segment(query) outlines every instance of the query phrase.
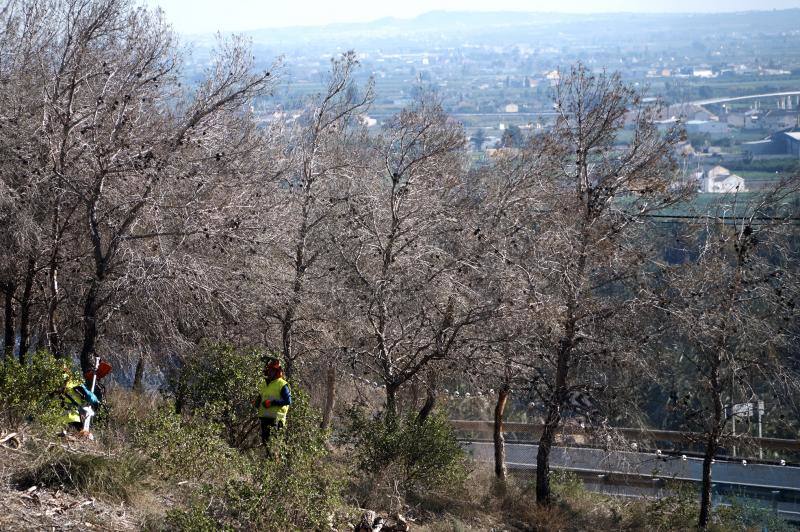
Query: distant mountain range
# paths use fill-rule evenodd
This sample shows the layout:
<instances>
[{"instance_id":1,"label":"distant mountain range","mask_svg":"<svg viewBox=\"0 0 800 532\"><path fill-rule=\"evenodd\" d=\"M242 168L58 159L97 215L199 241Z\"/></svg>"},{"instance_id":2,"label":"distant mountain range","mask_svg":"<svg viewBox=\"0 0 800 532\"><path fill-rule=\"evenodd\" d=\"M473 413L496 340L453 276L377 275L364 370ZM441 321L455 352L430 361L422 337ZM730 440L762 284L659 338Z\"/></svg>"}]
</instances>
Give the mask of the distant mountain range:
<instances>
[{"instance_id":1,"label":"distant mountain range","mask_svg":"<svg viewBox=\"0 0 800 532\"><path fill-rule=\"evenodd\" d=\"M259 52L267 54L326 53L348 49L416 52L470 45L512 46L518 44L537 47L572 46L634 47L645 44L662 49L680 47L680 43L716 40L723 46L727 36L787 36L793 40L800 38L800 7L796 9L709 14L662 14L628 13L574 14L539 12L488 12L432 11L410 19L384 18L369 22L259 29L242 33L251 39ZM209 49L215 40L213 34L185 36L195 47Z\"/></svg>"},{"instance_id":2,"label":"distant mountain range","mask_svg":"<svg viewBox=\"0 0 800 532\"><path fill-rule=\"evenodd\" d=\"M800 8L780 10L735 12L731 13L670 13L660 14L627 12L594 14L574 14L551 12L519 12L507 11L485 12L449 11L431 11L409 19L387 17L368 22L346 23L337 23L321 26L301 26L263 29L243 32L258 41L284 40L288 37L296 37L298 32L331 37L352 32L362 32L386 34L395 33L441 32L448 33L491 28L534 26L550 26L567 23L586 22L606 22L610 23L631 22L643 23L652 22L668 23L689 22L693 25L711 22L744 29L753 25L770 24L772 30L783 29L790 31L800 29ZM206 37L198 35L191 37Z\"/></svg>"}]
</instances>

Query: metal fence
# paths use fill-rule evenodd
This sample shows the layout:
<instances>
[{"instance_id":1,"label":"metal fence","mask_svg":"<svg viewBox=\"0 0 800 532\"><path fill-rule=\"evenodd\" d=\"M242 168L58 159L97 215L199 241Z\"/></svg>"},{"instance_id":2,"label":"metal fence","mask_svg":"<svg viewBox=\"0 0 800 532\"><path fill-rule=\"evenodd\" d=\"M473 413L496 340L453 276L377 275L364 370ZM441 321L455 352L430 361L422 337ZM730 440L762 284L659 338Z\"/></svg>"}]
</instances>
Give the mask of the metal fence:
<instances>
[{"instance_id":1,"label":"metal fence","mask_svg":"<svg viewBox=\"0 0 800 532\"><path fill-rule=\"evenodd\" d=\"M578 476L588 490L624 497L661 497L673 491L677 484L698 484L702 477L702 458L682 449L695 444L698 435L673 431L647 431L629 428L615 429L623 438L611 441L616 447L607 445L609 440L599 441L598 435L576 428L567 428L550 456L551 468L556 471L569 471ZM713 466L715 504L732 504L739 500L768 508L793 521L800 521L800 468L785 460L781 462L719 458ZM541 433L542 425L522 423L505 423L506 433L506 465L510 474L526 482L534 481L537 446L535 442ZM468 451L478 462L494 462L493 422L454 420L453 424ZM800 441L763 438L756 443L774 453L798 453Z\"/></svg>"}]
</instances>

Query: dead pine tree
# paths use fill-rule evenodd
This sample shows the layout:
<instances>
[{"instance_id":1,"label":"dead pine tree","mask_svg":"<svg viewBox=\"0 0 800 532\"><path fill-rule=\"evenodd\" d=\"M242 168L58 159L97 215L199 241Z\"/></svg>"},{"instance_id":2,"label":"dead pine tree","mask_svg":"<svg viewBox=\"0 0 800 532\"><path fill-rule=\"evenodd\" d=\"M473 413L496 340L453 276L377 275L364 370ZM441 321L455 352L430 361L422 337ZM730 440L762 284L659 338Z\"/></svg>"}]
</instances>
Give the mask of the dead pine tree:
<instances>
[{"instance_id":1,"label":"dead pine tree","mask_svg":"<svg viewBox=\"0 0 800 532\"><path fill-rule=\"evenodd\" d=\"M501 482L505 482L507 473L505 459L504 416L510 391L508 384L503 384L498 390L497 398L494 411L494 425L493 432L495 467L495 478Z\"/></svg>"},{"instance_id":2,"label":"dead pine tree","mask_svg":"<svg viewBox=\"0 0 800 532\"><path fill-rule=\"evenodd\" d=\"M341 182L351 178L355 167L361 166L359 143L363 141L364 129L362 117L367 111L373 99L372 82L360 87L352 80L359 63L355 53L351 51L332 61L324 91L310 99L304 112L292 126L285 131L286 161L278 179L268 184L270 193L266 199L265 225L274 234L264 249L268 266L263 273L272 287L261 311L278 330L277 339L287 376L292 378L298 361L315 351L325 351L328 338L323 338L330 312L326 307L329 292L335 287L328 286L336 267L329 258L333 250L329 237L329 229L342 201Z\"/></svg>"},{"instance_id":3,"label":"dead pine tree","mask_svg":"<svg viewBox=\"0 0 800 532\"><path fill-rule=\"evenodd\" d=\"M560 429L570 394L578 391L597 397L609 393L609 402L614 402L616 366L636 364L642 339L630 333L625 324L637 316L637 308L648 303L637 296L635 285L651 250L631 246L640 230L636 221L684 196L688 189L677 177L672 152L681 135L677 129L659 133L654 124L656 109L642 104L639 92L622 82L618 74L593 73L580 63L569 71L556 88L555 105L558 115L554 129L542 141L552 146L557 161L541 177L533 194L539 198L537 215L533 217L529 248L511 260L529 283L527 301L529 308L542 309L537 320L529 325L530 365L537 367L532 389L543 407L544 424L537 451L536 488L537 503L547 505L552 501L549 479L551 450ZM633 129L632 141L621 147L616 138L626 125Z\"/></svg>"},{"instance_id":4,"label":"dead pine tree","mask_svg":"<svg viewBox=\"0 0 800 532\"><path fill-rule=\"evenodd\" d=\"M464 138L462 129L429 95L425 95L387 122L372 150L370 165L357 175L348 191L343 213L343 230L335 237L343 272L342 285L347 287L346 296L351 319L353 360L365 373L376 375L386 388L385 419L391 423L398 416L398 390L435 364L453 357L461 347L468 331L485 318L487 305L459 279L469 267L459 253L462 231L457 208L464 176Z\"/></svg>"},{"instance_id":5,"label":"dead pine tree","mask_svg":"<svg viewBox=\"0 0 800 532\"><path fill-rule=\"evenodd\" d=\"M241 40L222 42L218 59L192 93L187 95L179 80L180 59L172 31L159 14L124 0L106 0L87 4L78 0L68 0L50 5L44 16L58 37L45 42L39 64L45 71L42 133L49 150L53 177L62 193L53 203L54 234L62 235L59 226L66 210L78 219L72 226L77 265L71 278L57 275L60 252L53 252L50 304L59 305L58 285L70 284L71 310L80 314L79 352L82 369L88 370L104 329L112 328L130 301L155 293L143 289L151 279L161 277L165 257L175 249L166 239L186 234L186 223L194 223L219 205L207 192L221 175L210 170L201 174L188 168L200 157L220 162L230 147L210 153L207 138L242 140L234 131L245 102L268 91L273 84L269 72L252 73L250 56ZM47 334L58 336L52 326Z\"/></svg>"},{"instance_id":6,"label":"dead pine tree","mask_svg":"<svg viewBox=\"0 0 800 532\"><path fill-rule=\"evenodd\" d=\"M747 199L734 192L721 196L709 212L701 212L682 238L691 252L683 263L666 268L662 300L663 320L670 324L672 333L664 336L663 350L673 352L672 356L658 358L662 362L661 373L680 385L669 390L669 406L681 419L682 429L696 433L704 451L698 527L705 530L711 521L713 462L721 449L744 443L741 435L735 436L729 421L734 404L765 402L767 418L777 418L775 425L785 435L796 434L797 428L787 424L785 412L798 412L797 396L800 389L800 371L796 363L799 335L797 302L800 297L800 286L798 282L797 215L792 198L799 188L796 178L770 190L761 192Z\"/></svg>"},{"instance_id":7,"label":"dead pine tree","mask_svg":"<svg viewBox=\"0 0 800 532\"><path fill-rule=\"evenodd\" d=\"M52 29L38 7L30 2L11 2L0 11L0 47L3 51L3 60L0 64L0 75L4 88L0 97L0 291L3 295L4 353L8 356L13 354L17 340L19 361L23 364L34 339L41 336L35 328L39 320L43 298L38 286L49 253L48 232L48 205L52 192L47 152L42 141L42 109L41 88L45 80L38 66L43 45L52 35Z\"/></svg>"}]
</instances>

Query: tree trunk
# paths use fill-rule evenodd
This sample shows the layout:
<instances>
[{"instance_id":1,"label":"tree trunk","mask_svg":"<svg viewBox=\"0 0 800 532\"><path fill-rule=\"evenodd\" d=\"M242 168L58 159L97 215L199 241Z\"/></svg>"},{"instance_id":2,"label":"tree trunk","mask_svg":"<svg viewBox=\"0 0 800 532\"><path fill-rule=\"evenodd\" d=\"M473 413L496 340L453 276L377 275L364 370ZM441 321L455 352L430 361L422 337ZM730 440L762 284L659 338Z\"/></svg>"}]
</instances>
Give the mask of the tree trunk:
<instances>
[{"instance_id":1,"label":"tree trunk","mask_svg":"<svg viewBox=\"0 0 800 532\"><path fill-rule=\"evenodd\" d=\"M494 446L495 468L495 474L497 479L503 482L506 480L505 446L503 422L504 413L509 393L509 387L503 386L499 391L494 413Z\"/></svg>"},{"instance_id":2,"label":"tree trunk","mask_svg":"<svg viewBox=\"0 0 800 532\"><path fill-rule=\"evenodd\" d=\"M137 361L134 376L132 388L134 392L138 393L142 393L144 391L143 380L145 365L144 355L140 355Z\"/></svg>"},{"instance_id":3,"label":"tree trunk","mask_svg":"<svg viewBox=\"0 0 800 532\"><path fill-rule=\"evenodd\" d=\"M711 506L711 494L712 488L711 484L712 478L712 461L715 457L718 446L718 438L716 431L712 431L707 440L702 469L701 501L698 525L699 529L703 530L707 529L710 516Z\"/></svg>"},{"instance_id":4,"label":"tree trunk","mask_svg":"<svg viewBox=\"0 0 800 532\"><path fill-rule=\"evenodd\" d=\"M52 257L51 263L48 269L48 283L49 293L47 305L47 330L46 334L48 347L51 353L57 358L61 358L63 354L60 338L56 321L56 315L58 304L59 293L58 282L58 268L56 264L56 259Z\"/></svg>"},{"instance_id":5,"label":"tree trunk","mask_svg":"<svg viewBox=\"0 0 800 532\"><path fill-rule=\"evenodd\" d=\"M175 414L176 414L181 416L184 404L184 398L183 393L179 387L179 389L176 394L174 406L175 408Z\"/></svg>"},{"instance_id":6,"label":"tree trunk","mask_svg":"<svg viewBox=\"0 0 800 532\"><path fill-rule=\"evenodd\" d=\"M416 423L420 425L424 423L427 419L435 406L437 397L434 389L428 389L425 402L422 407L417 416Z\"/></svg>"},{"instance_id":7,"label":"tree trunk","mask_svg":"<svg viewBox=\"0 0 800 532\"><path fill-rule=\"evenodd\" d=\"M559 351L555 379L555 389L548 409L548 413L538 447L536 476L537 480L536 491L537 504L547 506L551 503L551 495L549 481L549 457L561 419L561 409L567 393L567 379L569 367L568 363L574 339L574 323L570 323L567 329L567 334L561 343Z\"/></svg>"},{"instance_id":8,"label":"tree trunk","mask_svg":"<svg viewBox=\"0 0 800 532\"><path fill-rule=\"evenodd\" d=\"M83 343L80 355L80 360L81 370L84 374L93 368L93 357L95 353L96 342L98 334L97 323L97 284L95 280L92 285L86 297L84 306L83 327Z\"/></svg>"},{"instance_id":9,"label":"tree trunk","mask_svg":"<svg viewBox=\"0 0 800 532\"><path fill-rule=\"evenodd\" d=\"M20 301L20 334L19 357L20 363L24 364L29 347L30 333L30 328L29 324L30 320L31 296L32 289L36 271L36 261L32 257L28 262L28 266L26 271L25 282L22 297Z\"/></svg>"},{"instance_id":10,"label":"tree trunk","mask_svg":"<svg viewBox=\"0 0 800 532\"><path fill-rule=\"evenodd\" d=\"M396 421L397 411L397 386L393 384L386 384L386 403L385 418L387 422L393 423Z\"/></svg>"},{"instance_id":11,"label":"tree trunk","mask_svg":"<svg viewBox=\"0 0 800 532\"><path fill-rule=\"evenodd\" d=\"M4 296L4 357L7 358L13 357L15 342L15 332L14 317L13 298L15 286L11 281L2 285Z\"/></svg>"},{"instance_id":12,"label":"tree trunk","mask_svg":"<svg viewBox=\"0 0 800 532\"><path fill-rule=\"evenodd\" d=\"M332 364L328 366L326 374L326 396L321 427L323 430L327 430L330 426L333 412L335 406L336 390L336 371L335 366Z\"/></svg>"},{"instance_id":13,"label":"tree trunk","mask_svg":"<svg viewBox=\"0 0 800 532\"><path fill-rule=\"evenodd\" d=\"M537 456L536 481L536 498L537 504L546 506L551 504L551 494L549 482L549 459L552 447L560 421L560 406L556 405L551 407L544 425L543 432L539 442Z\"/></svg>"},{"instance_id":14,"label":"tree trunk","mask_svg":"<svg viewBox=\"0 0 800 532\"><path fill-rule=\"evenodd\" d=\"M282 321L282 336L283 366L283 370L287 379L291 378L294 372L293 353L293 319L294 313L292 309L291 309L286 312Z\"/></svg>"},{"instance_id":15,"label":"tree trunk","mask_svg":"<svg viewBox=\"0 0 800 532\"><path fill-rule=\"evenodd\" d=\"M58 275L60 264L60 249L62 233L62 211L61 196L57 193L52 207L51 236L52 240L51 249L48 260L47 277L48 292L47 299L47 312L46 337L48 348L55 358L60 358L64 356L63 347L57 323L57 311L60 300ZM54 184L54 191L62 189L62 179L60 176ZM64 151L61 155L62 160L60 166L63 166Z\"/></svg>"},{"instance_id":16,"label":"tree trunk","mask_svg":"<svg viewBox=\"0 0 800 532\"><path fill-rule=\"evenodd\" d=\"M724 407L721 397L723 389L721 384L719 371L721 363L720 353L716 352L711 360L710 383L713 394L713 404L714 408L711 427L708 434L704 456L701 489L701 503L698 524L699 529L703 530L707 529L711 511L711 498L712 462L718 449L720 437L724 426Z\"/></svg>"}]
</instances>

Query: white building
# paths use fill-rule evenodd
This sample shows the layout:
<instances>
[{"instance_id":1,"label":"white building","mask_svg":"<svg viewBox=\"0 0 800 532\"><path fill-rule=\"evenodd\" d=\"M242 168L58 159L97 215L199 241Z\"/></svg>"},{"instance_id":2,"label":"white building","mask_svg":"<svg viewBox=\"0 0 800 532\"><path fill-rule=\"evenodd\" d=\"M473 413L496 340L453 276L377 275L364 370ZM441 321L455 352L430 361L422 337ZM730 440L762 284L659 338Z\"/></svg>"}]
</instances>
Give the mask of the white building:
<instances>
[{"instance_id":1,"label":"white building","mask_svg":"<svg viewBox=\"0 0 800 532\"><path fill-rule=\"evenodd\" d=\"M735 174L732 174L728 169L721 166L716 166L706 172L704 177L700 180L700 191L707 193L722 193L747 192L744 178Z\"/></svg>"},{"instance_id":2,"label":"white building","mask_svg":"<svg viewBox=\"0 0 800 532\"><path fill-rule=\"evenodd\" d=\"M709 120L688 120L685 124L686 131L689 133L698 133L719 134L723 135L728 134L728 125L726 122L722 122Z\"/></svg>"},{"instance_id":3,"label":"white building","mask_svg":"<svg viewBox=\"0 0 800 532\"><path fill-rule=\"evenodd\" d=\"M693 76L701 78L711 78L716 77L712 70L707 68L693 68Z\"/></svg>"},{"instance_id":4,"label":"white building","mask_svg":"<svg viewBox=\"0 0 800 532\"><path fill-rule=\"evenodd\" d=\"M560 80L560 73L556 70L552 70L554 71L547 72L545 75L545 79L549 82L551 86L557 85Z\"/></svg>"},{"instance_id":5,"label":"white building","mask_svg":"<svg viewBox=\"0 0 800 532\"><path fill-rule=\"evenodd\" d=\"M504 108L505 113L515 113L519 112L519 107L517 104L513 103L508 103Z\"/></svg>"}]
</instances>

